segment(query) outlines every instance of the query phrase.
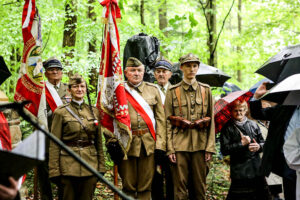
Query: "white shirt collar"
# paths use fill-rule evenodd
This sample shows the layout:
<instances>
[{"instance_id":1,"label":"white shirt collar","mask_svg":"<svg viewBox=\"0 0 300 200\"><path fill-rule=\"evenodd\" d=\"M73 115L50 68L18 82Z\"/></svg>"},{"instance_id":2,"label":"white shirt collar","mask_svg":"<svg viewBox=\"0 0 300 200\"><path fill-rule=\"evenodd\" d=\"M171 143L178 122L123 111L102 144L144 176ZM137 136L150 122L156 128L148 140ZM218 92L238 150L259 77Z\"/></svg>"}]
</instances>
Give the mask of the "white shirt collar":
<instances>
[{"instance_id":1,"label":"white shirt collar","mask_svg":"<svg viewBox=\"0 0 300 200\"><path fill-rule=\"evenodd\" d=\"M54 85L48 81L46 81L50 86L54 87ZM58 87L56 88L60 88L60 83L61 85L60 81L56 86Z\"/></svg>"},{"instance_id":2,"label":"white shirt collar","mask_svg":"<svg viewBox=\"0 0 300 200\"><path fill-rule=\"evenodd\" d=\"M81 101L78 101L74 99L71 100L79 105L80 105L84 102L83 98Z\"/></svg>"},{"instance_id":3,"label":"white shirt collar","mask_svg":"<svg viewBox=\"0 0 300 200\"><path fill-rule=\"evenodd\" d=\"M166 92L170 83L168 81L167 84L166 83L163 87L165 90ZM163 86L159 85L160 88L163 88L161 87Z\"/></svg>"}]
</instances>

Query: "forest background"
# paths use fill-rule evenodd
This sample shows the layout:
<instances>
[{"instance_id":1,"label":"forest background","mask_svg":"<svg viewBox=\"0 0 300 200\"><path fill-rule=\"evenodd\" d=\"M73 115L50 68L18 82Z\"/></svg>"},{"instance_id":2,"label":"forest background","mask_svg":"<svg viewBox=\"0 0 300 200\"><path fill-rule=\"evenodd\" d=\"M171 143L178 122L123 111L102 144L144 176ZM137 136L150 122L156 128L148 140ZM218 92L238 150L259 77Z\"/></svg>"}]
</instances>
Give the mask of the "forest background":
<instances>
[{"instance_id":1,"label":"forest background","mask_svg":"<svg viewBox=\"0 0 300 200\"><path fill-rule=\"evenodd\" d=\"M179 57L190 52L197 54L202 62L219 68L231 76L230 82L236 84L246 91L262 77L254 72L269 58L277 53L285 46L299 43L300 23L300 2L295 0L164 0L119 0L119 5L121 9L122 19L118 24L120 37L121 55L123 57L123 50L127 40L132 36L141 32L157 37L161 44L161 51L164 56L173 62L178 62ZM60 59L65 65L63 82L68 80L68 72L78 72L88 78L90 86L93 90L92 97L95 101L98 72L100 60L100 48L103 35L103 24L101 23L102 7L97 0L35 0L42 20L43 51L42 55L43 61L54 55ZM10 100L13 100L23 46L21 23L23 4L23 0L0 0L0 53L4 58L13 75L2 85L0 89L6 93ZM218 177L211 177L212 182L216 179L222 179L224 183L217 181L213 189L222 186L221 191L211 191L212 199L218 198L228 185L224 179L222 168Z\"/></svg>"}]
</instances>

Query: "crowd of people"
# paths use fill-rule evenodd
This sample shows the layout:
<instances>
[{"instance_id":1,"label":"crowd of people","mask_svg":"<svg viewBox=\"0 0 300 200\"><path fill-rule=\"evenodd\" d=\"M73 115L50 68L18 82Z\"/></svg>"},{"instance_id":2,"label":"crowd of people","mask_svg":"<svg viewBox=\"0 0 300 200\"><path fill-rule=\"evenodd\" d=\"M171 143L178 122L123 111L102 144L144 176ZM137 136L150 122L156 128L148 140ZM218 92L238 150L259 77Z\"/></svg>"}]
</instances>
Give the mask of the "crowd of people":
<instances>
[{"instance_id":1,"label":"crowd of people","mask_svg":"<svg viewBox=\"0 0 300 200\"><path fill-rule=\"evenodd\" d=\"M132 138L131 144L127 154L127 158L118 163L118 169L122 182L122 190L128 195L136 199L147 200L173 199L177 200L196 199L202 200L206 199L206 178L209 171L209 163L216 151L216 145L214 117L214 101L211 93L210 86L197 81L196 76L200 63L199 58L190 53L179 58L180 69L183 73L182 81L172 86L169 80L172 75L172 63L164 58L159 58L154 67L154 73L157 83L155 84L143 81L145 66L136 58L130 57L124 67L124 74L127 80L124 84L125 89L135 98L135 102L128 100L128 108L131 122ZM260 200L279 199L278 194L282 192L280 179L275 190L266 179L271 172L282 177L284 200L296 200L296 172L289 167L285 159L283 145L296 130L299 122L298 117L299 110L297 106L263 106L266 102L261 102L260 97L266 93L266 83L263 83L256 91L252 99L248 102L238 99L230 104L231 119L225 124L221 131L220 140L221 153L225 156L230 156L230 172L231 184L227 196L227 200ZM51 96L51 101L47 101L47 111L49 131L62 141L83 159L101 173L105 174L105 165L99 112L91 103L87 83L81 75L76 74L70 77L68 84L62 83L63 67L60 61L55 58L51 58L43 63L47 79L46 88ZM51 187L51 181L58 186L58 199L71 200L75 199L82 200L93 199L97 179L69 155L52 142L47 141L46 150L46 161L38 167L39 187L42 200L53 199ZM16 189L14 180L10 179L11 187L0 186L0 199L14 199L19 197ZM88 102L83 99L87 96ZM150 127L154 127L154 133Z\"/></svg>"}]
</instances>

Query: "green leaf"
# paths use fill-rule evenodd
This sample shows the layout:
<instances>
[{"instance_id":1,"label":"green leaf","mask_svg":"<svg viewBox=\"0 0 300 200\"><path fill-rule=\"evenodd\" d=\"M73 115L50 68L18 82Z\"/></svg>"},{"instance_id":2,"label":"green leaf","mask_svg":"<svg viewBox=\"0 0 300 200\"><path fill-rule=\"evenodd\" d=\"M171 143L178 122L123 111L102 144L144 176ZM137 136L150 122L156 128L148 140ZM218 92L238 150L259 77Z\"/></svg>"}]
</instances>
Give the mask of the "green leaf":
<instances>
[{"instance_id":1,"label":"green leaf","mask_svg":"<svg viewBox=\"0 0 300 200\"><path fill-rule=\"evenodd\" d=\"M195 18L193 13L191 13L190 12L189 17L190 24L192 28L196 26L198 23L198 22Z\"/></svg>"}]
</instances>

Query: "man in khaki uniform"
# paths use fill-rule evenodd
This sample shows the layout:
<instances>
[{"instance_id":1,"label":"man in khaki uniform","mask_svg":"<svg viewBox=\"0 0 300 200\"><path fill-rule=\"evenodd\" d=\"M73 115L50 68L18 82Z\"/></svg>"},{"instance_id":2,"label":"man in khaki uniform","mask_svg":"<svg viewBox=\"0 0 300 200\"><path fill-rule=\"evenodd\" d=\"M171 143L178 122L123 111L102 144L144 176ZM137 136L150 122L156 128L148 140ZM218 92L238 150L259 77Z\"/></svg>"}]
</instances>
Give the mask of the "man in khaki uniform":
<instances>
[{"instance_id":1,"label":"man in khaki uniform","mask_svg":"<svg viewBox=\"0 0 300 200\"><path fill-rule=\"evenodd\" d=\"M199 68L200 63L199 58L190 53L179 59L181 65L180 68L182 71L184 76L181 82L169 88L166 95L165 108L165 112L167 120L167 154L172 163L171 170L173 175L174 189L174 199L198 199L202 200L205 199L206 176L208 172L208 164L207 162L211 160L212 155L215 151L215 132L214 125L213 102L211 92L209 86L196 81L196 74ZM171 125L170 116L182 117L181 124L183 121L191 123L186 128L182 128L181 125L175 124ZM194 126L199 119L203 119L209 117L210 117L211 121L203 127Z\"/></svg>"},{"instance_id":2,"label":"man in khaki uniform","mask_svg":"<svg viewBox=\"0 0 300 200\"><path fill-rule=\"evenodd\" d=\"M129 111L133 138L132 139L131 146L128 152L128 159L121 162L118 169L122 180L124 192L135 198L143 200L147 200L151 199L151 185L155 169L154 158L154 151L166 151L166 132L164 111L158 88L154 84L143 82L143 78L145 69L143 64L137 58L130 57L127 61L124 73L128 80L125 84L126 93L128 101ZM146 113L145 115L151 119L151 112L153 121L143 118L145 117L142 112L138 111L141 107ZM133 101L128 98L132 97Z\"/></svg>"},{"instance_id":3,"label":"man in khaki uniform","mask_svg":"<svg viewBox=\"0 0 300 200\"><path fill-rule=\"evenodd\" d=\"M57 108L54 113L52 127L52 134L61 140L91 166L100 172L105 173L105 164L102 143L102 137L100 129L97 122L99 119L99 111L94 107L92 107L84 102L84 97L86 93L86 83L82 77L78 75L73 75L69 81L69 87L72 97L72 101ZM86 168L82 166L69 155L58 147L53 141L50 142L49 157L49 176L58 186L59 199L68 200L92 200L97 181L97 178L92 175Z\"/></svg>"},{"instance_id":4,"label":"man in khaki uniform","mask_svg":"<svg viewBox=\"0 0 300 200\"><path fill-rule=\"evenodd\" d=\"M162 157L157 157L156 161L156 169L153 180L152 185L152 200L160 200L164 199L168 200L172 200L174 199L174 195L172 178L169 164L169 160L165 153ZM166 59L165 58L161 58L155 63L154 68L154 76L157 82L157 85L159 89L163 105L165 102L165 96L167 91L170 86L172 86L169 80L171 78L172 74L172 63Z\"/></svg>"},{"instance_id":5,"label":"man in khaki uniform","mask_svg":"<svg viewBox=\"0 0 300 200\"><path fill-rule=\"evenodd\" d=\"M61 104L66 103L66 98L70 97L68 90L68 85L61 82L62 78L62 72L63 68L61 62L57 59L55 57L51 57L46 61L43 62L43 66L45 69L45 75L47 78L46 85L46 89L49 95L53 96L51 100L46 95L47 105L46 103L47 110L47 114L48 128L51 133L52 117L55 108L52 105L54 102L56 106L60 106ZM37 167L38 179L40 191L41 199L44 200L52 200L52 191L50 182L49 177L48 167L49 153L49 140L47 137L46 142L46 160L42 164ZM54 98L61 98L58 100ZM52 93L48 92L51 91Z\"/></svg>"}]
</instances>

